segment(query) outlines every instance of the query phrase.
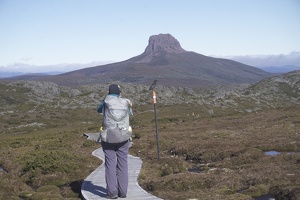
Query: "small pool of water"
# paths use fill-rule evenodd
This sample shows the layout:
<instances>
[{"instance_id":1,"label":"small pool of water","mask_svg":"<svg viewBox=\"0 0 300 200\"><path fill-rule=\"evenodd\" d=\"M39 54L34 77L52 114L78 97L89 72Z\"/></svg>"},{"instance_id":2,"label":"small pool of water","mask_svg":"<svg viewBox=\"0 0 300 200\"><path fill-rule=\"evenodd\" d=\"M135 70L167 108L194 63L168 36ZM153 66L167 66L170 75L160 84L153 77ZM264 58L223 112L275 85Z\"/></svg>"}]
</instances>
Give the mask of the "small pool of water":
<instances>
[{"instance_id":1,"label":"small pool of water","mask_svg":"<svg viewBox=\"0 0 300 200\"><path fill-rule=\"evenodd\" d=\"M256 200L275 200L275 197L269 194L268 194L261 196L253 198Z\"/></svg>"},{"instance_id":2,"label":"small pool of water","mask_svg":"<svg viewBox=\"0 0 300 200\"><path fill-rule=\"evenodd\" d=\"M8 171L4 169L2 165L0 165L0 171L5 172L3 173L8 173Z\"/></svg>"},{"instance_id":3,"label":"small pool of water","mask_svg":"<svg viewBox=\"0 0 300 200\"><path fill-rule=\"evenodd\" d=\"M201 173L201 170L197 168L191 168L187 170L189 171L187 172L197 173Z\"/></svg>"},{"instance_id":4,"label":"small pool of water","mask_svg":"<svg viewBox=\"0 0 300 200\"><path fill-rule=\"evenodd\" d=\"M281 152L275 151L268 151L264 153L267 155L273 156L281 154Z\"/></svg>"},{"instance_id":5,"label":"small pool of water","mask_svg":"<svg viewBox=\"0 0 300 200\"><path fill-rule=\"evenodd\" d=\"M253 200L275 200L275 197L273 195L269 194L266 194L261 196L255 197L251 197L255 199ZM238 191L236 191L243 194L243 192L247 189L243 189Z\"/></svg>"}]
</instances>

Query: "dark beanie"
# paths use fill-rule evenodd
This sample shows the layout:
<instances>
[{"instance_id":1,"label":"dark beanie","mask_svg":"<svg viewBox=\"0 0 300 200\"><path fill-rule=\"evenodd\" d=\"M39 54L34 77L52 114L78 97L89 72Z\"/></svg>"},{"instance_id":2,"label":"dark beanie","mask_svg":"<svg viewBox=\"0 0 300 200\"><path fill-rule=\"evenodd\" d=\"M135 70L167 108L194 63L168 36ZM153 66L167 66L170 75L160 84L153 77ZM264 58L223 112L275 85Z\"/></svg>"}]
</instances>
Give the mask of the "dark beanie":
<instances>
[{"instance_id":1,"label":"dark beanie","mask_svg":"<svg viewBox=\"0 0 300 200\"><path fill-rule=\"evenodd\" d=\"M121 93L119 85L115 84L111 84L109 87L109 94L115 94L120 95L120 91Z\"/></svg>"}]
</instances>

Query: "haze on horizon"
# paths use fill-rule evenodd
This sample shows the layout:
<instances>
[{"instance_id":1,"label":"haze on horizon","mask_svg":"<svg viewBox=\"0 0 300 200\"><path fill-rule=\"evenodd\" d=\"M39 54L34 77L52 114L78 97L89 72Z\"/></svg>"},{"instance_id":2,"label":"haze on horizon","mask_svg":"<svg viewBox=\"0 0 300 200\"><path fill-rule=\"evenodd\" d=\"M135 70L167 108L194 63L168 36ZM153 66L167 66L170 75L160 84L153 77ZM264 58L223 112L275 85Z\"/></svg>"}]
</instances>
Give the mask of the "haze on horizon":
<instances>
[{"instance_id":1,"label":"haze on horizon","mask_svg":"<svg viewBox=\"0 0 300 200\"><path fill-rule=\"evenodd\" d=\"M300 1L294 0L275 0L271 1L251 0L240 1L236 0L221 1L215 0L192 0L187 2L167 0L161 1L157 0L149 1L115 1L91 0L87 1L59 0L46 0L42 1L34 0L1 0L0 5L0 25L4 31L0 31L0 71L21 71L26 72L65 71L97 65L122 61L140 54L144 51L150 36L162 33L169 33L177 39L185 50L192 51L209 56L233 59L253 66L284 65L300 66L300 42L299 38L300 32Z\"/></svg>"}]
</instances>

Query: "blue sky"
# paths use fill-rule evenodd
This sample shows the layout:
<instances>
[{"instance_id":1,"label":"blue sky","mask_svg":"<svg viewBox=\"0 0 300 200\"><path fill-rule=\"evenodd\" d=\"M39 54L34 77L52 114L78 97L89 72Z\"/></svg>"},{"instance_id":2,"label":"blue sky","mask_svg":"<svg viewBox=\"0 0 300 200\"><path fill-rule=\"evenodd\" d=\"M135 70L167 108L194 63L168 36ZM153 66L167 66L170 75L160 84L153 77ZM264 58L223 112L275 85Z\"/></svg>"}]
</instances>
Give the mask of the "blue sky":
<instances>
[{"instance_id":1,"label":"blue sky","mask_svg":"<svg viewBox=\"0 0 300 200\"><path fill-rule=\"evenodd\" d=\"M177 39L185 50L191 51L210 56L223 56L274 55L295 53L300 52L300 0L294 0L158 0L73 0L0 0L0 66L9 66L18 63L23 63L29 65L52 65L64 63L116 62L124 60L140 54L145 50L150 36L162 33L169 33Z\"/></svg>"}]
</instances>

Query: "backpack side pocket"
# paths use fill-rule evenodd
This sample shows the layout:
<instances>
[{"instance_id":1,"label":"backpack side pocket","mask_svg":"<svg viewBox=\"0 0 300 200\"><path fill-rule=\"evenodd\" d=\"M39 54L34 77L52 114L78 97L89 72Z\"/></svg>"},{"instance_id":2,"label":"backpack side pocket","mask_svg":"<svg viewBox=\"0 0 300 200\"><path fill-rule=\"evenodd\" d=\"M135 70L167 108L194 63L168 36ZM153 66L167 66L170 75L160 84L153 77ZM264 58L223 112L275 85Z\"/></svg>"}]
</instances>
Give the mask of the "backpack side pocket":
<instances>
[{"instance_id":1,"label":"backpack side pocket","mask_svg":"<svg viewBox=\"0 0 300 200\"><path fill-rule=\"evenodd\" d=\"M100 130L100 132L99 136L97 140L97 143L101 143L101 141L106 142L107 142L107 130Z\"/></svg>"}]
</instances>

